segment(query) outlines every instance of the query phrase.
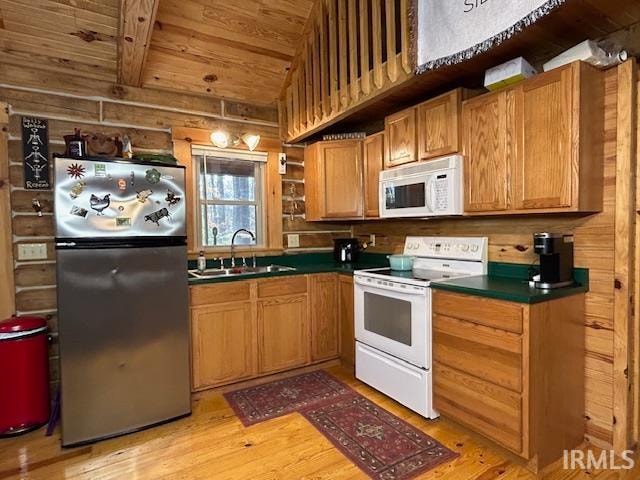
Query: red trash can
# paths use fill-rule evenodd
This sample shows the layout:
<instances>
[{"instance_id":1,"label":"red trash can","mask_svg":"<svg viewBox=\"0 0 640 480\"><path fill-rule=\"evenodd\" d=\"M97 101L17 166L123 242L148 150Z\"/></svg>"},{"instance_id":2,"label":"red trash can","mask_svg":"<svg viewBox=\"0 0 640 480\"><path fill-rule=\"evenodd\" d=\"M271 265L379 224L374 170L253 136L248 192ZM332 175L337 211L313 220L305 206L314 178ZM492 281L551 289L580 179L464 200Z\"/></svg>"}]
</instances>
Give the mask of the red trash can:
<instances>
[{"instance_id":1,"label":"red trash can","mask_svg":"<svg viewBox=\"0 0 640 480\"><path fill-rule=\"evenodd\" d=\"M48 343L46 321L40 317L30 316L14 317L0 321L0 436L16 435L38 428L46 423L48 419L50 406L48 378Z\"/></svg>"}]
</instances>

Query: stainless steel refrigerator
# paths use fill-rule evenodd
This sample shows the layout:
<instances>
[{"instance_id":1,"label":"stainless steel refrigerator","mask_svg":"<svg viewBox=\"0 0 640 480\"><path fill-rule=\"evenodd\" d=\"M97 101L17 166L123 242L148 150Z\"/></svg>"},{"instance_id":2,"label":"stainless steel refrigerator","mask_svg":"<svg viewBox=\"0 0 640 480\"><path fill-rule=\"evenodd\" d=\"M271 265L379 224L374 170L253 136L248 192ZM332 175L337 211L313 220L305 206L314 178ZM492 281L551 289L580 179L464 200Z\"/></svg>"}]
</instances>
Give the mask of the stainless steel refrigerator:
<instances>
[{"instance_id":1,"label":"stainless steel refrigerator","mask_svg":"<svg viewBox=\"0 0 640 480\"><path fill-rule=\"evenodd\" d=\"M186 237L185 167L107 159L88 160L57 158L55 162L55 216L61 393L62 445L72 446L126 433L190 414L189 330Z\"/></svg>"}]
</instances>

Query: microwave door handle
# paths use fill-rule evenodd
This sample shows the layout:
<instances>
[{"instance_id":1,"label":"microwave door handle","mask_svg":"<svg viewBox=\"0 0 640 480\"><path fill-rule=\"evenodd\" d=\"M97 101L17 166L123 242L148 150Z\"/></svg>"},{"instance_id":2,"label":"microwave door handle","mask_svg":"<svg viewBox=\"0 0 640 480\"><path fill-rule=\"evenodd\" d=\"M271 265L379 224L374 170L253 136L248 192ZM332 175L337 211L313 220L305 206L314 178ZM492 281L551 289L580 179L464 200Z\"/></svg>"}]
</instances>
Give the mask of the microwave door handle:
<instances>
[{"instance_id":1,"label":"microwave door handle","mask_svg":"<svg viewBox=\"0 0 640 480\"><path fill-rule=\"evenodd\" d=\"M429 177L429 180L427 181L426 190L426 196L425 194L427 207L429 208L430 212L435 212L433 205L431 201L432 200L433 186L434 181L433 177Z\"/></svg>"}]
</instances>

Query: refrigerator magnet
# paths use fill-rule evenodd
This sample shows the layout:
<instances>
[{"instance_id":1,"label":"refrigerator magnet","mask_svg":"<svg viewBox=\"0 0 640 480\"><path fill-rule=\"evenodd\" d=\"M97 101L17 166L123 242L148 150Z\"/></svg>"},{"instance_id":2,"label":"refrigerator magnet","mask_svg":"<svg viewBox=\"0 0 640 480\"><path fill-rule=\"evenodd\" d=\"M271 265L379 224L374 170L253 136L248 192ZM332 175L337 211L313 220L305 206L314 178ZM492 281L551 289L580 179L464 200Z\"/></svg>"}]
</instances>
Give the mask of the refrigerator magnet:
<instances>
[{"instance_id":1,"label":"refrigerator magnet","mask_svg":"<svg viewBox=\"0 0 640 480\"><path fill-rule=\"evenodd\" d=\"M181 198L182 197L177 196L173 191L169 190L168 191L165 199L169 206L173 206L180 202Z\"/></svg>"},{"instance_id":2,"label":"refrigerator magnet","mask_svg":"<svg viewBox=\"0 0 640 480\"><path fill-rule=\"evenodd\" d=\"M83 181L79 181L72 187L69 194L72 199L76 199L77 198L81 195L84 190L87 184Z\"/></svg>"},{"instance_id":3,"label":"refrigerator magnet","mask_svg":"<svg viewBox=\"0 0 640 480\"><path fill-rule=\"evenodd\" d=\"M101 198L91 193L90 201L90 205L93 210L96 211L98 216L102 216L104 210L110 206L110 194L107 194Z\"/></svg>"},{"instance_id":4,"label":"refrigerator magnet","mask_svg":"<svg viewBox=\"0 0 640 480\"><path fill-rule=\"evenodd\" d=\"M148 182L152 184L155 184L159 182L161 178L161 174L157 169L153 168L154 169L147 170L145 173L145 177Z\"/></svg>"},{"instance_id":5,"label":"refrigerator magnet","mask_svg":"<svg viewBox=\"0 0 640 480\"><path fill-rule=\"evenodd\" d=\"M127 217L119 217L115 218L116 227L130 227L131 225L131 218Z\"/></svg>"},{"instance_id":6,"label":"refrigerator magnet","mask_svg":"<svg viewBox=\"0 0 640 480\"><path fill-rule=\"evenodd\" d=\"M70 214L76 216L83 218L86 218L88 212L86 209L74 205L71 209Z\"/></svg>"},{"instance_id":7,"label":"refrigerator magnet","mask_svg":"<svg viewBox=\"0 0 640 480\"><path fill-rule=\"evenodd\" d=\"M86 170L84 166L82 164L78 163L74 163L67 167L67 173L71 178L75 178L78 179L84 177Z\"/></svg>"},{"instance_id":8,"label":"refrigerator magnet","mask_svg":"<svg viewBox=\"0 0 640 480\"><path fill-rule=\"evenodd\" d=\"M137 198L138 202L143 203L145 203L147 199L153 192L151 189L146 189L141 191L137 192Z\"/></svg>"},{"instance_id":9,"label":"refrigerator magnet","mask_svg":"<svg viewBox=\"0 0 640 480\"><path fill-rule=\"evenodd\" d=\"M154 223L158 226L160 226L159 221L164 218L170 216L169 212L167 208L162 208L150 214L145 216L144 218L145 222L150 221Z\"/></svg>"},{"instance_id":10,"label":"refrigerator magnet","mask_svg":"<svg viewBox=\"0 0 640 480\"><path fill-rule=\"evenodd\" d=\"M94 176L100 178L104 178L108 175L107 174L106 164L97 163L95 164L94 165Z\"/></svg>"},{"instance_id":11,"label":"refrigerator magnet","mask_svg":"<svg viewBox=\"0 0 640 480\"><path fill-rule=\"evenodd\" d=\"M126 190L127 185L127 181L125 179L121 178L122 179L118 179L117 183L119 190L123 191Z\"/></svg>"}]
</instances>

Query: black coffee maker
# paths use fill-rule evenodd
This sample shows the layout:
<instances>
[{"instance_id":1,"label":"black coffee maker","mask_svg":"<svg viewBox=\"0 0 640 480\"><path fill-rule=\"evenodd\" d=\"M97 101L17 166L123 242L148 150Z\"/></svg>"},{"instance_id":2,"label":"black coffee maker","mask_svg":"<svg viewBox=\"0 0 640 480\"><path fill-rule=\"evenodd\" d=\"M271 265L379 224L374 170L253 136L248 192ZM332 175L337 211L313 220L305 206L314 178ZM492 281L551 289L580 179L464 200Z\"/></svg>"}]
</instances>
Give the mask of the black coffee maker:
<instances>
[{"instance_id":1,"label":"black coffee maker","mask_svg":"<svg viewBox=\"0 0 640 480\"><path fill-rule=\"evenodd\" d=\"M343 238L334 240L334 260L338 263L350 263L358 261L360 250L361 248L359 242L356 238Z\"/></svg>"},{"instance_id":2,"label":"black coffee maker","mask_svg":"<svg viewBox=\"0 0 640 480\"><path fill-rule=\"evenodd\" d=\"M574 240L573 235L569 234L545 233L534 233L534 252L540 256L540 271L539 275L534 276L530 283L536 288L541 289L552 289L574 285L573 274L573 246Z\"/></svg>"}]
</instances>

